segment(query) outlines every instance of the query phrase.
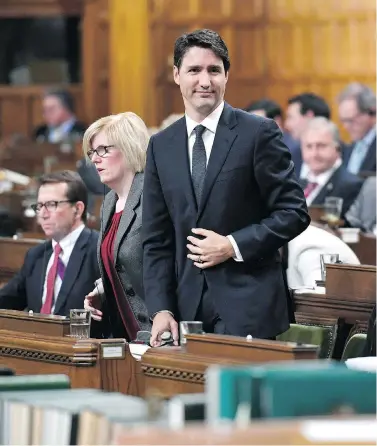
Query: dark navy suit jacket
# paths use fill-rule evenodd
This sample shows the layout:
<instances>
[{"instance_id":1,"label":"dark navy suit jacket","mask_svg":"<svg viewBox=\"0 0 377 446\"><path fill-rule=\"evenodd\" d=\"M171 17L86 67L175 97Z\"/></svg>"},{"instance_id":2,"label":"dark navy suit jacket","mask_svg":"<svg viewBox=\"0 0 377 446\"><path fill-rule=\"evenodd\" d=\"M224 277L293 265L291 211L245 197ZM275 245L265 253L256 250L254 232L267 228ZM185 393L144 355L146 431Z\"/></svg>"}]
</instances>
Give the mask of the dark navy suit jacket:
<instances>
[{"instance_id":1,"label":"dark navy suit jacket","mask_svg":"<svg viewBox=\"0 0 377 446\"><path fill-rule=\"evenodd\" d=\"M148 151L144 183L143 218L144 260L143 269L145 294L148 310L151 315L162 310L170 310L177 320L195 320L205 284L208 286L208 296L212 301L229 334L243 336L250 335L261 338L272 337L286 330L289 326L285 288L283 278L279 248L306 229L310 221L303 192L296 180L289 151L282 141L281 133L274 121L247 113L225 104L224 109L219 121L207 168L200 204L196 203L191 177L188 153L188 139L185 117L179 120L169 127L151 138ZM233 235L244 261L239 263L231 259L203 271L197 268L187 257L187 237L195 227L208 229L225 236Z\"/></svg>"},{"instance_id":2,"label":"dark navy suit jacket","mask_svg":"<svg viewBox=\"0 0 377 446\"><path fill-rule=\"evenodd\" d=\"M98 233L85 227L74 247L67 266L61 288L55 303L54 314L69 316L70 309L83 308L85 295L94 289L94 281L100 277L96 252ZM51 241L47 241L32 248L27 252L22 268L0 291L0 309L31 310L36 313L40 312L42 301L43 289L48 261L53 251Z\"/></svg>"}]
</instances>

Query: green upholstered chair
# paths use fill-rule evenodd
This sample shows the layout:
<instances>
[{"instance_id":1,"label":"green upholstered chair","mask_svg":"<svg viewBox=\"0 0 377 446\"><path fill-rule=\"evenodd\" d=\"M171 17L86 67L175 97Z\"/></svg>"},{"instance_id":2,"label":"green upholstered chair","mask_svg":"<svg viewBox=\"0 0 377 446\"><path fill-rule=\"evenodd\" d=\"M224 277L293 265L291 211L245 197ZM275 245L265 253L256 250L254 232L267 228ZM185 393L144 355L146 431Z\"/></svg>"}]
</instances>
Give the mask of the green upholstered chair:
<instances>
[{"instance_id":1,"label":"green upholstered chair","mask_svg":"<svg viewBox=\"0 0 377 446\"><path fill-rule=\"evenodd\" d=\"M353 358L360 357L364 356L364 353L367 340L367 333L356 333L351 336L347 341L344 348L341 359L342 361L346 361L348 359Z\"/></svg>"},{"instance_id":2,"label":"green upholstered chair","mask_svg":"<svg viewBox=\"0 0 377 446\"><path fill-rule=\"evenodd\" d=\"M277 337L277 340L287 342L292 342L315 345L319 347L318 357L322 359L331 358L334 349L337 332L337 324L329 325L316 325L307 323L309 324L291 324L288 330Z\"/></svg>"}]
</instances>

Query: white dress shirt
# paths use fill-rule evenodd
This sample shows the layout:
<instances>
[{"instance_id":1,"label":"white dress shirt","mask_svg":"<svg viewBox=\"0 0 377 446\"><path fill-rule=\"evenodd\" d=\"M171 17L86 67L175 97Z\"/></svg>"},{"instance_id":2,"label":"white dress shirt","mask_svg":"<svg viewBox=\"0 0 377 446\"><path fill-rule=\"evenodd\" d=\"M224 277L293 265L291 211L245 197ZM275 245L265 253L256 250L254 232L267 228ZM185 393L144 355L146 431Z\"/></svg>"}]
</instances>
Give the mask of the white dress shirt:
<instances>
[{"instance_id":1,"label":"white dress shirt","mask_svg":"<svg viewBox=\"0 0 377 446\"><path fill-rule=\"evenodd\" d=\"M63 263L66 268L75 245L85 226L84 223L77 228L70 233L59 242L62 249L62 251L59 256ZM47 290L47 279L49 271L53 264L55 253L54 255L54 250L57 243L55 240L52 240L52 245L53 251L50 257L47 265L45 278L44 283L42 301L42 305L45 303ZM58 274L57 274L55 282L54 291L54 300L53 305L51 310L51 314L53 314L55 307L56 299L59 293L62 283L62 281Z\"/></svg>"},{"instance_id":2,"label":"white dress shirt","mask_svg":"<svg viewBox=\"0 0 377 446\"><path fill-rule=\"evenodd\" d=\"M326 184L327 184L333 174L342 164L341 158L338 158L332 167L324 172L323 172L318 175L314 175L309 169L308 165L303 165L302 174L301 172L300 178L306 179L310 183L316 183L317 187L310 193L306 199L307 205L310 206Z\"/></svg>"},{"instance_id":3,"label":"white dress shirt","mask_svg":"<svg viewBox=\"0 0 377 446\"><path fill-rule=\"evenodd\" d=\"M224 108L224 102L220 102L222 103L209 115L201 122L199 123L190 118L186 113L185 115L188 138L188 145L190 169L192 173L192 162L193 148L196 137L194 130L196 126L201 125L206 128L202 135L206 153L206 161L208 166L211 153L219 120ZM236 255L233 259L241 262L243 259L236 242L232 235L228 235L227 237L231 243Z\"/></svg>"}]
</instances>

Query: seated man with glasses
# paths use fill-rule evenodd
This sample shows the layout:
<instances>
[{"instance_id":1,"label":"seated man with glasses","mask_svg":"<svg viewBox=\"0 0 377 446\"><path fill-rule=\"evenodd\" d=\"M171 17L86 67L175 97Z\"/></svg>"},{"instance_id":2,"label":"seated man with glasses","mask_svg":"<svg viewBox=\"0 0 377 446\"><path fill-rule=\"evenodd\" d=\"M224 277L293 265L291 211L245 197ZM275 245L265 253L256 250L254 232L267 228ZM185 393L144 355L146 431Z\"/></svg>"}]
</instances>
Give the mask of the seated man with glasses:
<instances>
[{"instance_id":1,"label":"seated man with glasses","mask_svg":"<svg viewBox=\"0 0 377 446\"><path fill-rule=\"evenodd\" d=\"M64 315L69 316L70 309L84 308L84 298L93 288L93 284L100 275L98 267L96 250L98 238L98 233L85 227L87 207L87 191L83 182L77 173L69 171L62 171L45 175L39 180L38 201L32 207L48 241L34 247L27 252L22 269L0 291L0 309L31 310L36 313Z\"/></svg>"}]
</instances>

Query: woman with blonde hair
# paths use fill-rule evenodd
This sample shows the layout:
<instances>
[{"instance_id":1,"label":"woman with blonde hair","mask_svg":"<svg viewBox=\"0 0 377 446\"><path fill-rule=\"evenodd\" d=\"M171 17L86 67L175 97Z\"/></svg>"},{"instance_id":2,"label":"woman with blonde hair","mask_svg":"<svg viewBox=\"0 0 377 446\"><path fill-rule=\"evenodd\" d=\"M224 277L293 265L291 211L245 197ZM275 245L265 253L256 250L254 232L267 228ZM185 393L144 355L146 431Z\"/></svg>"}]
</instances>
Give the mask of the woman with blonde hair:
<instances>
[{"instance_id":1,"label":"woman with blonde hair","mask_svg":"<svg viewBox=\"0 0 377 446\"><path fill-rule=\"evenodd\" d=\"M103 320L103 337L121 337L130 341L135 339L139 330L150 330L150 323L144 297L142 282L142 247L140 231L142 220L142 199L144 170L149 137L147 127L140 117L133 113L127 112L101 118L95 122L86 130L83 140L83 152L96 168L102 183L107 185L111 190L104 199L101 210L101 225L97 253L101 277L96 283L95 289L86 296L84 306L91 311L94 320Z\"/></svg>"}]
</instances>

